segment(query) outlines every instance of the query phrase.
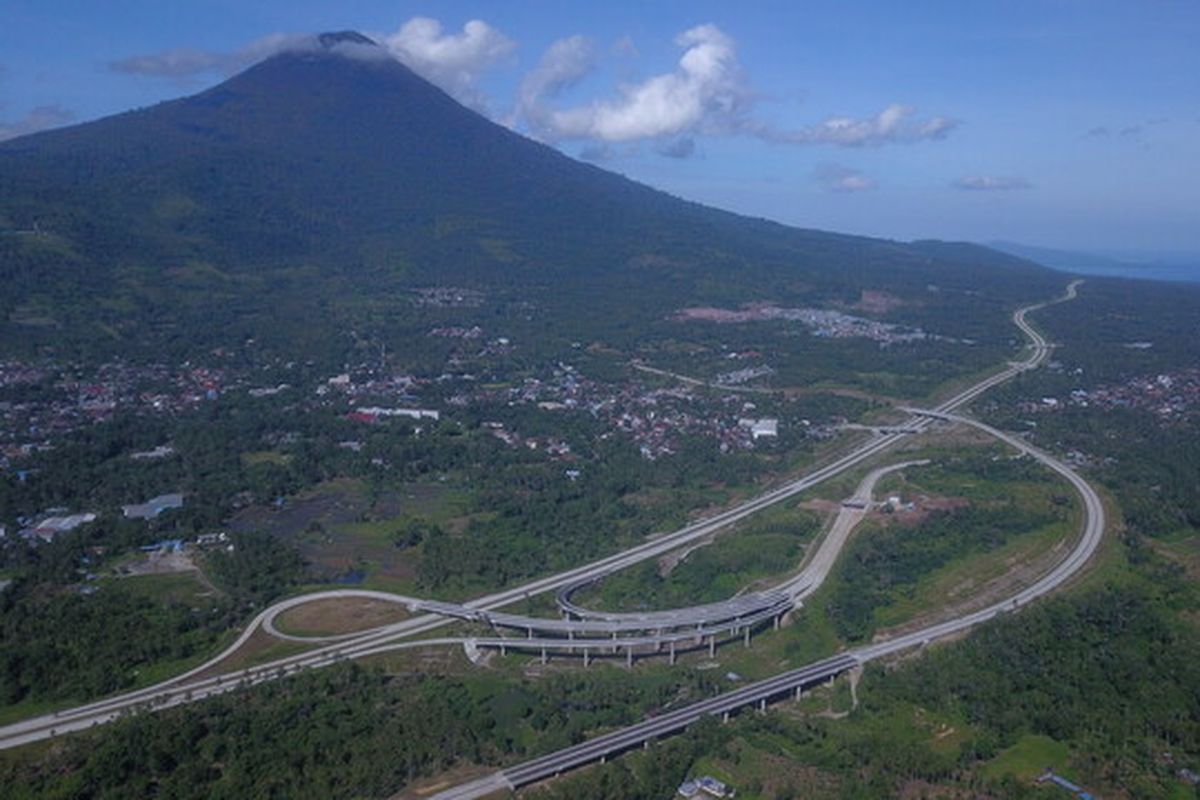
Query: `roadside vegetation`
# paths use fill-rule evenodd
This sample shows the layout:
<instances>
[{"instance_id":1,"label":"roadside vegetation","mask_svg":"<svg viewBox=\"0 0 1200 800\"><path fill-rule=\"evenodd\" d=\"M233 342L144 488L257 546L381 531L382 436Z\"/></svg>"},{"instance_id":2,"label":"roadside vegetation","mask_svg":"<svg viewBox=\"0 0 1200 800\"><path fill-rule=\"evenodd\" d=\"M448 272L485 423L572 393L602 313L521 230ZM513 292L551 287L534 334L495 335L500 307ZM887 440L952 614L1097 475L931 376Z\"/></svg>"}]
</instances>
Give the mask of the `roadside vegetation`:
<instances>
[{"instance_id":1,"label":"roadside vegetation","mask_svg":"<svg viewBox=\"0 0 1200 800\"><path fill-rule=\"evenodd\" d=\"M574 480L565 469L468 427L351 429L337 416L308 420L299 439L262 446L284 430L280 419L250 424L249 406L233 404L197 423L194 440L176 436L181 461L157 474L130 466L124 476L149 493L185 481L206 501L147 525L109 520L40 548L5 548L0 687L7 710L35 709L140 685L159 670L193 662L272 598L361 570L365 585L407 587L443 597L461 597L586 560L687 520L689 513L742 498L797 458L794 451L727 454L700 440L687 440L678 456L651 461L582 424L571 440L588 459ZM705 725L644 752L581 772L536 793L548 797L619 798L666 794L697 770L728 779L744 797L858 798L901 795L1038 797L1031 775L1049 764L1103 797L1191 797L1179 770L1200 770L1200 681L1194 657L1200 650L1195 417L1164 421L1145 410L1086 408L1039 416L1026 432L1048 450L1081 452L1083 471L1103 484L1120 505L1119 545L1087 584L913 658L868 669L852 696L846 682L764 715L744 714L729 726ZM31 797L128 796L128 786L179 796L382 796L447 771L511 764L729 685L812 660L965 597L958 587L1000 576L1009 559L1032 560L1071 531L1077 510L1067 490L1030 464L993 448L941 450L935 464L887 479L876 492L954 500L909 517L902 510L867 523L828 582L785 629L721 651L715 661L689 654L674 671L648 661L632 671L562 659L542 668L522 656L458 675L412 656L304 675L190 707L125 720L101 730L0 755L0 779ZM791 570L811 544L821 521L813 509L790 503L758 516L673 564L647 564L612 577L579 598L610 608L663 607L718 599ZM1020 403L1076 389L1083 374L1108 382L1166 363L1121 343L1137 329L1098 343L1057 328L1059 366L1027 375L987 396L978 411L1002 427L1022 431ZM214 553L201 564L213 591L172 579L118 578L104 573L146 543L239 519L280 520L314 496L312 519L263 534L269 523L236 529L233 553ZM37 482L4 484L8 510L82 491L110 507L120 501L119 477L105 477L118 452L159 443L166 429L142 437L132 420L124 428L99 426L66 449L96 481L70 490L65 467L52 467ZM340 565L312 555L354 540L389 549L409 572L398 578L372 558ZM1156 347L1178 356L1168 327L1155 327ZM362 439L362 452L335 446L348 432ZM1117 301L1100 295L1104 315Z\"/></svg>"}]
</instances>

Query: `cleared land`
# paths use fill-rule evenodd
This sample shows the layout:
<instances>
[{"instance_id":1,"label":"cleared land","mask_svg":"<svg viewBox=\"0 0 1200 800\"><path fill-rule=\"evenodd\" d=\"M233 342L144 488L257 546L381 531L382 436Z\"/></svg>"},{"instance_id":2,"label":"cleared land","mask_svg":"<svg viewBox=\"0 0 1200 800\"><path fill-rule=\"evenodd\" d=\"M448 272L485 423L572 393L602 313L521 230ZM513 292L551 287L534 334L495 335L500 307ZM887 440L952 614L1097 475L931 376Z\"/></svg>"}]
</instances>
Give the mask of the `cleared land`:
<instances>
[{"instance_id":1,"label":"cleared land","mask_svg":"<svg viewBox=\"0 0 1200 800\"><path fill-rule=\"evenodd\" d=\"M308 603L287 610L278 617L276 623L280 630L289 634L301 636L325 636L367 630L406 619L410 616L402 605L364 598L336 598Z\"/></svg>"}]
</instances>

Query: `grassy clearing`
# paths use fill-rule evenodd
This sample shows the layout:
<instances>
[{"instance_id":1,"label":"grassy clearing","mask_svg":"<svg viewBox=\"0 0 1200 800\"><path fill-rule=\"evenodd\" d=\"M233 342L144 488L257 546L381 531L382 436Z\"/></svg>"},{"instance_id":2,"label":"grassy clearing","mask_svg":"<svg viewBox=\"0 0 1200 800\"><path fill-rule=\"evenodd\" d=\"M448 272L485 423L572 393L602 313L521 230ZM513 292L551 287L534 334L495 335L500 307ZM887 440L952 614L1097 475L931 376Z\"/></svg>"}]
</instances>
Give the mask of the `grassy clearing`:
<instances>
[{"instance_id":1,"label":"grassy clearing","mask_svg":"<svg viewBox=\"0 0 1200 800\"><path fill-rule=\"evenodd\" d=\"M472 499L470 493L449 488L439 483L411 483L380 490L358 480L338 479L322 484L289 500L281 507L260 506L240 512L232 524L235 529L263 531L295 544L320 576L333 582L352 575L352 582L383 590L411 593L414 588L419 552L417 547L398 547L395 537L407 524L417 520L436 525L452 533L466 527Z\"/></svg>"},{"instance_id":2,"label":"grassy clearing","mask_svg":"<svg viewBox=\"0 0 1200 800\"><path fill-rule=\"evenodd\" d=\"M899 625L930 610L971 601L972 597L990 596L994 589L1001 589L1012 583L1006 579L1016 571L1030 567L1049 554L1059 543L1070 539L1077 526L1074 522L1060 522L1037 529L1019 537L1000 548L984 555L972 556L957 560L933 572L910 591L901 593L892 604L878 610L875 615L876 626L883 628ZM1021 583L1029 583L1035 575L1027 575Z\"/></svg>"},{"instance_id":3,"label":"grassy clearing","mask_svg":"<svg viewBox=\"0 0 1200 800\"><path fill-rule=\"evenodd\" d=\"M121 587L131 593L166 603L175 603L195 605L207 605L211 603L215 595L212 585L206 581L198 570L184 572L138 575L119 578Z\"/></svg>"},{"instance_id":4,"label":"grassy clearing","mask_svg":"<svg viewBox=\"0 0 1200 800\"><path fill-rule=\"evenodd\" d=\"M835 572L836 600L829 606L843 635L863 641L879 628L900 625L948 605L980 605L1002 599L1018 586L1030 584L1043 569L1043 563L1075 537L1081 515L1078 502L1068 486L1028 458L1013 458L992 446L968 450L958 449L940 453L927 466L884 477L875 496L896 495L913 508L877 518L856 536Z\"/></svg>"},{"instance_id":5,"label":"grassy clearing","mask_svg":"<svg viewBox=\"0 0 1200 800\"><path fill-rule=\"evenodd\" d=\"M1043 735L1028 734L1021 737L1017 742L981 767L982 774L990 778L996 779L1011 775L1021 781L1031 781L1048 767L1062 769L1068 762L1070 751L1068 745Z\"/></svg>"},{"instance_id":6,"label":"grassy clearing","mask_svg":"<svg viewBox=\"0 0 1200 800\"><path fill-rule=\"evenodd\" d=\"M767 510L718 537L710 544L667 556L655 562L645 562L608 578L598 585L579 593L576 601L587 607L627 610L670 608L719 601L731 597L750 586L765 586L798 568L806 548L820 529L820 517L790 502Z\"/></svg>"}]
</instances>

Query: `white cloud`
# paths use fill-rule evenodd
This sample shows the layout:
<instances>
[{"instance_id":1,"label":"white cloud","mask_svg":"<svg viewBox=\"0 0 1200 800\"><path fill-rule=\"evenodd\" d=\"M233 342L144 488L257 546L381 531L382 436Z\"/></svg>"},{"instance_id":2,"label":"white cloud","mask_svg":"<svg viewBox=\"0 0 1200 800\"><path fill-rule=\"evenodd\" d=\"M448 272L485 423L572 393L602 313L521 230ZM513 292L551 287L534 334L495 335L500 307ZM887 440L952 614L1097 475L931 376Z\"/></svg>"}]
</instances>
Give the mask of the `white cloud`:
<instances>
[{"instance_id":1,"label":"white cloud","mask_svg":"<svg viewBox=\"0 0 1200 800\"><path fill-rule=\"evenodd\" d=\"M189 48L175 48L157 53L130 57L109 63L109 69L120 73L161 77L183 78L210 71L217 70L228 54Z\"/></svg>"},{"instance_id":2,"label":"white cloud","mask_svg":"<svg viewBox=\"0 0 1200 800\"><path fill-rule=\"evenodd\" d=\"M550 133L549 111L542 106L543 99L555 96L562 91L574 85L591 71L594 65L594 51L590 42L582 36L574 36L553 42L535 68L526 74L519 87L517 107L517 114L523 118L535 134L544 136Z\"/></svg>"},{"instance_id":3,"label":"white cloud","mask_svg":"<svg viewBox=\"0 0 1200 800\"><path fill-rule=\"evenodd\" d=\"M1032 184L1028 180L1018 177L1006 177L977 175L960 178L953 183L954 187L962 190L973 191L1004 191L1026 189L1032 188Z\"/></svg>"},{"instance_id":4,"label":"white cloud","mask_svg":"<svg viewBox=\"0 0 1200 800\"><path fill-rule=\"evenodd\" d=\"M256 40L232 52L226 52L188 48L176 48L152 54L131 57L112 62L108 65L110 70L120 73L177 79L184 79L207 73L230 75L258 61L285 50L316 46L316 38L310 35L275 33Z\"/></svg>"},{"instance_id":5,"label":"white cloud","mask_svg":"<svg viewBox=\"0 0 1200 800\"><path fill-rule=\"evenodd\" d=\"M1170 123L1170 118L1158 117L1119 126L1102 125L1091 128L1079 138L1086 139L1114 139L1144 146L1148 146L1147 136L1157 127Z\"/></svg>"},{"instance_id":6,"label":"white cloud","mask_svg":"<svg viewBox=\"0 0 1200 800\"><path fill-rule=\"evenodd\" d=\"M552 140L587 139L609 142L625 142L736 127L736 120L749 108L750 94L744 82L733 41L714 25L700 25L677 36L676 42L684 51L675 70L619 87L618 97L567 109L546 108L542 102L585 74L591 63L581 56L579 39L556 42L534 73L570 75L569 80L540 80L531 85L542 90L522 97L521 111L536 133Z\"/></svg>"},{"instance_id":7,"label":"white cloud","mask_svg":"<svg viewBox=\"0 0 1200 800\"><path fill-rule=\"evenodd\" d=\"M177 48L151 54L131 57L111 62L108 67L115 72L183 80L205 74L230 75L279 52L325 49L355 58L376 58L391 55L466 104L481 107L486 103L476 84L483 73L515 50L516 44L487 23L479 20L468 21L459 33L444 33L440 21L425 17L414 17L390 34L376 35L379 48L344 34L324 35L274 33L230 52L188 48Z\"/></svg>"},{"instance_id":8,"label":"white cloud","mask_svg":"<svg viewBox=\"0 0 1200 800\"><path fill-rule=\"evenodd\" d=\"M714 24L702 24L686 30L674 39L682 54L672 70L619 84L611 96L567 107L556 106L565 91L577 85L596 68L596 49L586 37L573 36L555 41L534 68L524 76L505 123L549 142L578 141L589 144L652 142L656 151L669 157L690 157L699 135L742 135L777 143L858 147L942 139L959 124L945 115L921 118L910 105L893 104L868 117L834 116L805 127L783 130L752 115L759 96L751 87L739 61L735 41ZM375 35L379 48L347 40L344 35L320 38L310 35L272 34L231 52L181 48L111 62L112 71L182 80L201 74L231 74L279 51L323 47L354 57L394 57L468 106L486 111L488 104L479 84L483 74L509 59L517 44L483 20L470 20L457 32L443 30L440 20L414 16L392 34ZM636 54L631 40L624 36L608 51L608 58L624 62Z\"/></svg>"},{"instance_id":9,"label":"white cloud","mask_svg":"<svg viewBox=\"0 0 1200 800\"><path fill-rule=\"evenodd\" d=\"M829 191L840 192L852 192L867 191L876 188L876 182L858 170L838 164L829 163L819 166L813 173L814 179L824 188Z\"/></svg>"},{"instance_id":10,"label":"white cloud","mask_svg":"<svg viewBox=\"0 0 1200 800\"><path fill-rule=\"evenodd\" d=\"M381 37L379 41L399 60L461 101L477 107L485 106L484 98L478 89L477 82L481 75L515 50L516 44L493 27L480 20L472 20L466 23L459 34L444 34L439 20L415 16L394 33Z\"/></svg>"},{"instance_id":11,"label":"white cloud","mask_svg":"<svg viewBox=\"0 0 1200 800\"><path fill-rule=\"evenodd\" d=\"M675 70L618 86L617 96L570 108L555 108L551 104L561 91L577 83L594 68L594 50L581 36L560 40L550 47L537 67L525 77L517 104L517 115L533 135L551 141L631 142L654 139L658 152L676 156L692 152L690 146L679 144L699 134L739 134L787 144L821 144L852 147L943 139L959 122L943 115L920 119L912 107L893 103L874 116L858 119L845 116L831 117L814 125L794 130L781 130L751 116L756 97L737 58L736 42L715 26L707 23L682 32L674 42L684 50Z\"/></svg>"},{"instance_id":12,"label":"white cloud","mask_svg":"<svg viewBox=\"0 0 1200 800\"><path fill-rule=\"evenodd\" d=\"M923 120L914 119L915 109L901 104L892 104L874 116L857 119L845 116L831 117L815 125L791 131L764 130L763 137L771 140L801 144L827 144L845 147L855 147L942 139L958 125L957 121L947 117L937 116Z\"/></svg>"},{"instance_id":13,"label":"white cloud","mask_svg":"<svg viewBox=\"0 0 1200 800\"><path fill-rule=\"evenodd\" d=\"M74 113L57 105L46 105L33 108L24 118L10 122L0 122L0 141L6 140L67 124L75 119Z\"/></svg>"}]
</instances>

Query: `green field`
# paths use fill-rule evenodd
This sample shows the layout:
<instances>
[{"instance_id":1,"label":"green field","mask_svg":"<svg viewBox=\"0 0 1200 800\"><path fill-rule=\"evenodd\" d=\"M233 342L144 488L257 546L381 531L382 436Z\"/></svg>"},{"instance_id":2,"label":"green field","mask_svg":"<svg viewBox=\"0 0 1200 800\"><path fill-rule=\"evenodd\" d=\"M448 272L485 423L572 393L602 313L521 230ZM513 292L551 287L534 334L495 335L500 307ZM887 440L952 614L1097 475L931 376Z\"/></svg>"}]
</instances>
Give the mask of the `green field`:
<instances>
[{"instance_id":1,"label":"green field","mask_svg":"<svg viewBox=\"0 0 1200 800\"><path fill-rule=\"evenodd\" d=\"M1048 768L1056 770L1061 774L1066 769L1070 755L1070 748L1065 744L1045 735L1028 734L1021 737L1017 742L981 767L981 772L991 778L1000 778L1006 776L1012 776L1024 782L1030 782Z\"/></svg>"}]
</instances>

